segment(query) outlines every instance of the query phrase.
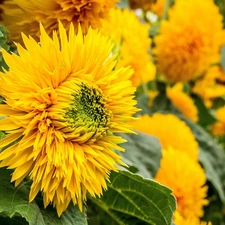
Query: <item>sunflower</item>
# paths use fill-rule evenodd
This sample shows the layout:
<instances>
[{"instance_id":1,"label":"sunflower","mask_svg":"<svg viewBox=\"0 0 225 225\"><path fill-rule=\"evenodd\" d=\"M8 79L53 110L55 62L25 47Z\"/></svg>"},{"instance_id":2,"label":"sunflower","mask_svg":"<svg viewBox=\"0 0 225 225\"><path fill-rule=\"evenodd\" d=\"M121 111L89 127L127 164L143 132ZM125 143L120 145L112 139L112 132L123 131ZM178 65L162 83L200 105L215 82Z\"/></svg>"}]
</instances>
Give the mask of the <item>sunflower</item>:
<instances>
[{"instance_id":1,"label":"sunflower","mask_svg":"<svg viewBox=\"0 0 225 225\"><path fill-rule=\"evenodd\" d=\"M203 73L207 69L209 65L220 61L220 51L221 47L225 42L225 33L223 29L222 17L219 13L219 8L215 5L213 0L176 0L175 4L169 11L169 20L162 21L160 28L160 34L154 38L156 47L153 51L160 71L165 77L169 81L173 82L178 81L188 81L195 78Z\"/></svg>"},{"instance_id":2,"label":"sunflower","mask_svg":"<svg viewBox=\"0 0 225 225\"><path fill-rule=\"evenodd\" d=\"M225 106L222 107L216 110L216 116L218 120L218 121L213 124L212 129L212 133L217 136L220 136L225 135Z\"/></svg>"},{"instance_id":3,"label":"sunflower","mask_svg":"<svg viewBox=\"0 0 225 225\"><path fill-rule=\"evenodd\" d=\"M172 147L186 153L195 160L197 160L199 151L198 148L198 144L190 128L182 121L174 115L170 114L164 114L156 113L151 117L147 115L142 116L137 120L132 123L133 127L137 130L157 137L161 144L164 149L168 149L168 147Z\"/></svg>"},{"instance_id":4,"label":"sunflower","mask_svg":"<svg viewBox=\"0 0 225 225\"><path fill-rule=\"evenodd\" d=\"M212 223L210 222L200 221L198 218L194 217L189 217L185 219L181 216L177 210L176 210L174 214L174 221L176 225L212 225Z\"/></svg>"},{"instance_id":5,"label":"sunflower","mask_svg":"<svg viewBox=\"0 0 225 225\"><path fill-rule=\"evenodd\" d=\"M197 122L198 120L198 112L197 108L194 103L193 99L183 92L183 85L182 83L178 83L173 86L174 87L168 88L167 89L167 96L172 102L175 107L181 111L184 116L188 118L194 122Z\"/></svg>"},{"instance_id":6,"label":"sunflower","mask_svg":"<svg viewBox=\"0 0 225 225\"><path fill-rule=\"evenodd\" d=\"M120 54L118 58L117 68L125 66L131 66L135 72L131 79L134 86L139 86L142 82L147 83L155 78L155 73L156 69L150 58L149 51L151 40L148 36L149 26L148 24L142 24L134 12L124 9L112 9L110 13L110 20L108 21L105 20L101 29L101 32L105 35L109 35L116 47L116 49L120 49Z\"/></svg>"},{"instance_id":7,"label":"sunflower","mask_svg":"<svg viewBox=\"0 0 225 225\"><path fill-rule=\"evenodd\" d=\"M220 97L225 96L225 88L224 84L225 74L222 68L221 67L216 65L209 68L203 76L196 81L192 90L192 92L196 94L202 98L204 102L207 107L211 107L213 102L213 99Z\"/></svg>"},{"instance_id":8,"label":"sunflower","mask_svg":"<svg viewBox=\"0 0 225 225\"><path fill-rule=\"evenodd\" d=\"M115 7L116 0L50 0L7 0L0 6L3 11L2 16L2 22L10 32L10 39L14 41L22 41L20 33L22 32L33 37L37 40L39 40L39 20L45 28L47 33L51 34L53 30L58 30L58 19L63 23L64 26L68 31L71 21L74 25L75 30L77 33L78 25L80 23L84 34L87 32L89 25L93 28L99 28L101 25L103 19L107 19L109 15L110 8Z\"/></svg>"},{"instance_id":9,"label":"sunflower","mask_svg":"<svg viewBox=\"0 0 225 225\"><path fill-rule=\"evenodd\" d=\"M114 150L125 150L116 145L124 140L118 136L114 136L114 132L132 132L128 122L132 120L132 115L137 111L133 97L135 89L129 79L133 72L130 68L113 69L115 65L115 56L111 56L111 41L95 30L90 29L84 37L80 27L77 36L71 23L68 36L63 25L59 22L59 38L54 31L52 40L41 25L40 45L33 39L23 35L25 48L18 44L18 55L8 53L3 50L3 56L11 70L0 73L0 95L5 98L5 104L0 105L1 116L6 116L0 123L0 130L5 131L7 135L4 139L0 141L0 147L6 149L0 153L1 166L15 169L12 175L12 180L17 186L28 174L32 182L29 199L33 200L40 190L43 194L44 207L51 203L56 207L59 217L71 201L82 209L82 203L86 198L87 191L93 196L101 196L103 189L107 188L106 184L111 170L118 171L118 165L123 163L120 156L116 154Z\"/></svg>"},{"instance_id":10,"label":"sunflower","mask_svg":"<svg viewBox=\"0 0 225 225\"><path fill-rule=\"evenodd\" d=\"M177 149L168 147L168 149L162 149L162 158L160 162L160 167L155 177L155 180L172 189L173 194L177 200L177 210L180 215L185 219L191 218L198 219L203 215L203 206L208 205L208 200L206 199L207 193L207 186L205 186L206 181L206 177L204 171L201 167L198 162L192 159L185 153Z\"/></svg>"}]
</instances>

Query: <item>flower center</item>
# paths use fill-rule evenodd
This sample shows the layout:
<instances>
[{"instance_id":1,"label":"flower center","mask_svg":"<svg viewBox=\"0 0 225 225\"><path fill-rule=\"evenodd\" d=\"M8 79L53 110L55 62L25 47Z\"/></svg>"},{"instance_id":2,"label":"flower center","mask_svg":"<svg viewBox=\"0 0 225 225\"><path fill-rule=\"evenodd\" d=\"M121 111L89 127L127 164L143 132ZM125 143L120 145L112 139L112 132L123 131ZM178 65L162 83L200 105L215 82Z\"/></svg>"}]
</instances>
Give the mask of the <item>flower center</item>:
<instances>
[{"instance_id":1,"label":"flower center","mask_svg":"<svg viewBox=\"0 0 225 225\"><path fill-rule=\"evenodd\" d=\"M66 109L64 116L65 122L66 120L67 125L73 133L79 136L78 140L81 140L80 137L82 136L82 142L85 142L89 140L95 141L103 136L105 136L109 128L109 125L112 114L107 108L106 99L102 92L98 87L86 82L77 81L73 84L72 93L70 96L71 101L69 105Z\"/></svg>"}]
</instances>

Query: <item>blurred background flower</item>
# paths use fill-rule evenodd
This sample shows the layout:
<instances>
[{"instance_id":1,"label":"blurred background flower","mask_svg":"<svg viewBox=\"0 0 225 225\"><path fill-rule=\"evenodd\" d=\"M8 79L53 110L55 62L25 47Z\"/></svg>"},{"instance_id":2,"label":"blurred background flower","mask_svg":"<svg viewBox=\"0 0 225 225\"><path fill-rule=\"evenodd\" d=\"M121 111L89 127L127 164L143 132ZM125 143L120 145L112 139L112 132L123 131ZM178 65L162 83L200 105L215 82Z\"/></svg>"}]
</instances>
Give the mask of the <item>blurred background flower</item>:
<instances>
[{"instance_id":1,"label":"blurred background flower","mask_svg":"<svg viewBox=\"0 0 225 225\"><path fill-rule=\"evenodd\" d=\"M151 116L147 115L141 116L135 121L132 123L134 128L135 129L142 132L155 136L158 138L161 144L164 149L168 149L170 147L184 152L192 158L192 159L197 160L199 151L198 148L198 144L192 132L188 126L176 116L171 114L164 114L156 113Z\"/></svg>"},{"instance_id":2,"label":"blurred background flower","mask_svg":"<svg viewBox=\"0 0 225 225\"><path fill-rule=\"evenodd\" d=\"M219 13L218 7L214 4L213 0L176 0L174 6L169 11L169 20L162 20L160 28L159 35L155 37L154 41L156 46L153 52L155 54L155 58L157 62L158 69L167 80L172 82L179 81L188 81L199 76L212 64L220 62L220 51L222 46L225 42L225 34L223 28L222 17Z\"/></svg>"},{"instance_id":3,"label":"blurred background flower","mask_svg":"<svg viewBox=\"0 0 225 225\"><path fill-rule=\"evenodd\" d=\"M180 110L183 115L188 118L194 122L197 122L198 120L198 112L197 108L194 103L193 99L183 92L183 84L181 83L177 83L172 87L168 87L167 90L167 96L172 102L175 107Z\"/></svg>"},{"instance_id":4,"label":"blurred background flower","mask_svg":"<svg viewBox=\"0 0 225 225\"><path fill-rule=\"evenodd\" d=\"M155 77L155 66L152 62L149 54L151 41L148 34L149 32L149 24L145 24L141 23L139 19L134 12L124 9L125 10L119 9L112 9L110 13L110 20L105 20L101 29L101 32L106 35L110 36L114 45L116 50L119 49L118 64L117 62L116 68L120 68L122 66L130 66L135 70L134 74L131 78L132 82L134 86L138 86L149 81L153 80ZM126 23L123 22L126 21Z\"/></svg>"},{"instance_id":5,"label":"blurred background flower","mask_svg":"<svg viewBox=\"0 0 225 225\"><path fill-rule=\"evenodd\" d=\"M59 19L64 26L68 31L71 22L73 23L76 33L78 28L78 24L80 24L82 28L84 35L87 31L89 26L95 29L101 27L102 19L109 18L109 9L115 7L116 0L82 0L84 1L76 0L8 0L3 2L0 6L3 11L2 16L2 22L6 27L9 30L10 40L18 42L21 42L21 32L25 33L26 35L30 35L37 40L39 40L39 22L41 22L45 28L47 33L51 35L53 30L58 30L58 21Z\"/></svg>"},{"instance_id":6,"label":"blurred background flower","mask_svg":"<svg viewBox=\"0 0 225 225\"><path fill-rule=\"evenodd\" d=\"M189 155L179 149L170 147L162 150L162 158L160 162L160 167L155 177L155 180L171 188L177 200L177 211L181 217L185 219L192 218L197 220L204 214L203 207L210 202L206 199L207 193L206 178L205 173L197 161L193 160ZM177 223L175 215L175 223L178 225L184 225L181 223Z\"/></svg>"}]
</instances>

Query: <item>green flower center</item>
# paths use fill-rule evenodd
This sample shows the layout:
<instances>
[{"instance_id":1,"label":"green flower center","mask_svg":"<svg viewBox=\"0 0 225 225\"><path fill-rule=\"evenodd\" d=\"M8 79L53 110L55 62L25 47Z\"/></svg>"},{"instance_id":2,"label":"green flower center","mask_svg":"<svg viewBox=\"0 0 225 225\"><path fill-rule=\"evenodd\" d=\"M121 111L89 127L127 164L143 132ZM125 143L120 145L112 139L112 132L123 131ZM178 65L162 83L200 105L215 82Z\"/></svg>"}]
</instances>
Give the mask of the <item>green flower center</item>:
<instances>
[{"instance_id":1,"label":"green flower center","mask_svg":"<svg viewBox=\"0 0 225 225\"><path fill-rule=\"evenodd\" d=\"M72 94L72 100L69 107L67 109L64 117L66 120L70 128L75 131L79 132L83 136L82 140L85 142L89 140L96 140L105 135L106 135L108 128L109 130L109 125L111 116L111 112L107 108L106 98L104 96L102 92L98 87L91 84L82 82L77 82L75 93Z\"/></svg>"}]
</instances>

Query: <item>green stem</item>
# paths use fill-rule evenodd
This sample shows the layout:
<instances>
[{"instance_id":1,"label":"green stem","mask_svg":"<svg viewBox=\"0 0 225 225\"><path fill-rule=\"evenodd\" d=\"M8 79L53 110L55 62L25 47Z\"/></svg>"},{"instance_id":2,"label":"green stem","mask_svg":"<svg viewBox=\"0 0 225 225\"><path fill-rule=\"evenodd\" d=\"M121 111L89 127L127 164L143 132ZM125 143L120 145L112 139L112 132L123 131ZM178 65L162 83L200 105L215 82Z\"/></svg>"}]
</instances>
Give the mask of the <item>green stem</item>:
<instances>
[{"instance_id":1,"label":"green stem","mask_svg":"<svg viewBox=\"0 0 225 225\"><path fill-rule=\"evenodd\" d=\"M146 84L147 83L142 82L142 87L145 95L148 96L148 88Z\"/></svg>"},{"instance_id":2,"label":"green stem","mask_svg":"<svg viewBox=\"0 0 225 225\"><path fill-rule=\"evenodd\" d=\"M164 6L162 19L166 20L168 17L168 10L171 5L173 2L173 0L165 0L165 5Z\"/></svg>"}]
</instances>

